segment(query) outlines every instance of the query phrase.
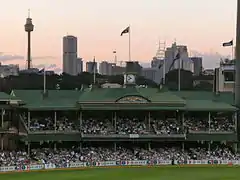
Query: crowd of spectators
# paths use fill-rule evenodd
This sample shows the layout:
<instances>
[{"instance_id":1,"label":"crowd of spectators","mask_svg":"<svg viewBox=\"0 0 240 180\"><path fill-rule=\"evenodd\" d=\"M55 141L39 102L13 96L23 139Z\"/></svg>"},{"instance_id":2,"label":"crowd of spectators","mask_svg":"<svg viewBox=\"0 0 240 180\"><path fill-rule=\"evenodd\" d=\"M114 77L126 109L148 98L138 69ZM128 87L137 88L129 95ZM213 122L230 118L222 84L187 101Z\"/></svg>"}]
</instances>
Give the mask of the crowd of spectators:
<instances>
[{"instance_id":1,"label":"crowd of spectators","mask_svg":"<svg viewBox=\"0 0 240 180\"><path fill-rule=\"evenodd\" d=\"M211 117L210 122L208 118L203 118L189 117L184 120L184 126L188 128L191 131L202 131L219 132L233 132L235 129L234 123L232 119L233 118L224 117Z\"/></svg>"},{"instance_id":2,"label":"crowd of spectators","mask_svg":"<svg viewBox=\"0 0 240 180\"><path fill-rule=\"evenodd\" d=\"M226 148L217 148L210 151L204 148L192 148L185 150L180 149L175 147L169 148L168 147L162 148L158 148L149 150L138 148L131 148L117 147L116 151L112 148L94 147L85 147L80 150L79 148L63 149L56 149L56 150L48 148L32 149L30 155L23 151L14 152L5 152L7 151L0 152L0 166L17 165L25 165L31 163L42 163L48 164L50 163L58 165L63 165L67 163L76 162L89 162L112 161L140 160L147 160L151 161L162 160L172 160L172 159L180 161L188 160L192 159L193 160L240 160L240 154L233 153L230 149Z\"/></svg>"},{"instance_id":3,"label":"crowd of spectators","mask_svg":"<svg viewBox=\"0 0 240 180\"><path fill-rule=\"evenodd\" d=\"M102 135L111 134L109 133L114 132L114 128L113 125L110 120L106 119L96 119L90 118L88 119L83 119L81 127L82 133L87 134L104 134Z\"/></svg>"},{"instance_id":4,"label":"crowd of spectators","mask_svg":"<svg viewBox=\"0 0 240 180\"><path fill-rule=\"evenodd\" d=\"M147 130L146 125L143 121L141 121L137 118L118 118L116 124L117 130L117 134L147 134Z\"/></svg>"},{"instance_id":5,"label":"crowd of spectators","mask_svg":"<svg viewBox=\"0 0 240 180\"><path fill-rule=\"evenodd\" d=\"M179 134L183 132L183 127L180 122L175 119L177 118L169 118L165 120L158 119L154 119L151 121L152 127L155 133L158 134Z\"/></svg>"},{"instance_id":6,"label":"crowd of spectators","mask_svg":"<svg viewBox=\"0 0 240 180\"><path fill-rule=\"evenodd\" d=\"M89 118L83 119L81 127L79 125L79 121L70 120L66 117L62 117L57 119L56 124L52 118L32 118L30 121L30 131L44 131L48 130L65 131L81 130L82 134L94 134L98 135L101 134L105 135L114 133L123 135L130 134L149 134L153 133L158 134L176 134L185 133L187 129L192 132L199 132L203 131L208 132L231 132L235 130L234 122L233 122L232 118L224 117L211 117L210 123L208 118L191 117L185 117L184 121L176 118L165 118L164 120L160 118L151 118L150 123L147 121L142 121L137 118L117 118L115 125L113 120L108 119L98 118ZM25 121L28 126L28 124L25 117Z\"/></svg>"},{"instance_id":7,"label":"crowd of spectators","mask_svg":"<svg viewBox=\"0 0 240 180\"><path fill-rule=\"evenodd\" d=\"M31 118L30 121L30 125L29 130L32 131L52 131L56 130L57 131L72 131L77 130L78 126L77 128L76 122L75 124L74 121L69 120L68 118L63 116L63 117L57 119L56 124L55 123L53 119L54 118L46 117L47 118L41 117ZM27 118L24 118L26 125L28 125L28 123Z\"/></svg>"}]
</instances>

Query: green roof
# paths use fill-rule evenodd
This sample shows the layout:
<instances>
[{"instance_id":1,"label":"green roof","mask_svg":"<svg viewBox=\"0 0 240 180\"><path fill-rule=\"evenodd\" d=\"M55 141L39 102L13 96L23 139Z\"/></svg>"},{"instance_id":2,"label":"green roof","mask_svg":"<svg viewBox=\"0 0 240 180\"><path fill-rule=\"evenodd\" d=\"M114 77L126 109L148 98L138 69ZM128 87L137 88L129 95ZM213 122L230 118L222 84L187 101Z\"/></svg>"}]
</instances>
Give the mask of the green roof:
<instances>
[{"instance_id":1,"label":"green roof","mask_svg":"<svg viewBox=\"0 0 240 180\"><path fill-rule=\"evenodd\" d=\"M219 102L210 100L187 100L186 109L190 111L221 111L236 111L237 109L237 108L229 104L223 102Z\"/></svg>"},{"instance_id":2,"label":"green roof","mask_svg":"<svg viewBox=\"0 0 240 180\"><path fill-rule=\"evenodd\" d=\"M217 95L212 92L202 91L174 91L160 90L156 88L91 88L83 91L71 90L48 90L47 96L43 98L42 90L14 90L11 94L13 98L22 100L24 105L22 107L32 110L74 110L82 108L84 110L124 110L133 109L140 110L176 110L199 111L234 111L237 109L233 106L234 102L232 93L220 93ZM11 97L7 94L8 99Z\"/></svg>"},{"instance_id":3,"label":"green roof","mask_svg":"<svg viewBox=\"0 0 240 180\"><path fill-rule=\"evenodd\" d=\"M88 89L81 94L79 99L79 103L113 103L118 102L124 98L125 97L141 97L146 100L152 103L167 103L180 104L184 105L186 101L182 99L174 94L170 92L160 92L158 89L150 88L106 88L98 89L92 88L93 89Z\"/></svg>"},{"instance_id":4,"label":"green roof","mask_svg":"<svg viewBox=\"0 0 240 180\"><path fill-rule=\"evenodd\" d=\"M3 92L0 92L0 101L9 101L11 98L11 96Z\"/></svg>"},{"instance_id":5,"label":"green roof","mask_svg":"<svg viewBox=\"0 0 240 180\"><path fill-rule=\"evenodd\" d=\"M80 93L80 91L72 90L48 90L47 92L47 96L43 98L42 90L13 90L12 95L22 100L25 104L23 107L26 108L33 110L61 110L72 109L76 109L76 103Z\"/></svg>"}]
</instances>

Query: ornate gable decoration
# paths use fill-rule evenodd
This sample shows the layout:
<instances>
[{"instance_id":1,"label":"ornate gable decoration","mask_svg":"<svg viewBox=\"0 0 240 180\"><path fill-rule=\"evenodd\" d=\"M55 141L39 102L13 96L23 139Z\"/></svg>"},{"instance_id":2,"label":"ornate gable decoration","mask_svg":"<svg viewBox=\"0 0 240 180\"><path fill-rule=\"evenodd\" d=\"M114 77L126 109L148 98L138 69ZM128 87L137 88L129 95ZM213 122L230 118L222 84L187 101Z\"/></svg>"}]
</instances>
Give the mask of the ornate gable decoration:
<instances>
[{"instance_id":1,"label":"ornate gable decoration","mask_svg":"<svg viewBox=\"0 0 240 180\"><path fill-rule=\"evenodd\" d=\"M117 99L117 103L148 103L150 102L146 99L142 97L138 96L127 96L122 98L118 100Z\"/></svg>"}]
</instances>

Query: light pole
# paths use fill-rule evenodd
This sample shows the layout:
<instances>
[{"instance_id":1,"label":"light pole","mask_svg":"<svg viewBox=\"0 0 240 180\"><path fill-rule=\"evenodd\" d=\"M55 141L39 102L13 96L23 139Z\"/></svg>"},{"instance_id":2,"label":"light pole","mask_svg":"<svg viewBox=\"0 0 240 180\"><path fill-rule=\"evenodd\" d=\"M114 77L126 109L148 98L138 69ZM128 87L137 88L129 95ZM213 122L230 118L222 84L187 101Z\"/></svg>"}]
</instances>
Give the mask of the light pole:
<instances>
[{"instance_id":1,"label":"light pole","mask_svg":"<svg viewBox=\"0 0 240 180\"><path fill-rule=\"evenodd\" d=\"M239 107L240 107L240 0L237 0L237 16L236 33L236 51L235 68L235 105Z\"/></svg>"}]
</instances>

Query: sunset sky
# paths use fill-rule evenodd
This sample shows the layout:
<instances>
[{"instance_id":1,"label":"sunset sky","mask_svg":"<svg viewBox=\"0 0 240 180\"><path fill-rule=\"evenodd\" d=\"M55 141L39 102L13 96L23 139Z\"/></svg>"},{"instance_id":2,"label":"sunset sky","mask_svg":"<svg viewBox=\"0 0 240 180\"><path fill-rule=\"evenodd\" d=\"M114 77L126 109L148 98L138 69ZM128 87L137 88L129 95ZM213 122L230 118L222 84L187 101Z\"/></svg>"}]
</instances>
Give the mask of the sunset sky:
<instances>
[{"instance_id":1,"label":"sunset sky","mask_svg":"<svg viewBox=\"0 0 240 180\"><path fill-rule=\"evenodd\" d=\"M212 67L216 65L217 59L209 60L209 55L215 57L216 52L222 55L227 55L231 53L231 48L224 48L221 46L223 41L228 41L235 37L236 11L236 0L129 0L23 0L19 1L15 0L9 0L1 3L1 13L0 20L1 24L0 43L0 60L4 64L19 64L24 67L26 57L27 37L24 28L25 21L28 14L28 9L31 8L31 14L35 28L32 34L32 49L33 65L47 64L55 68L62 68L62 37L67 34L77 36L78 38L78 55L86 61L90 60L95 56L98 61L106 60L113 61L113 56L112 51L116 49L119 60L128 60L128 36L120 36L121 31L129 25L131 25L132 59L147 63L155 55L159 39L166 40L168 46L176 39L177 44L187 45L192 52L197 52L208 56L204 61L205 67ZM17 56L15 60L8 60L3 58L13 54Z\"/></svg>"}]
</instances>

